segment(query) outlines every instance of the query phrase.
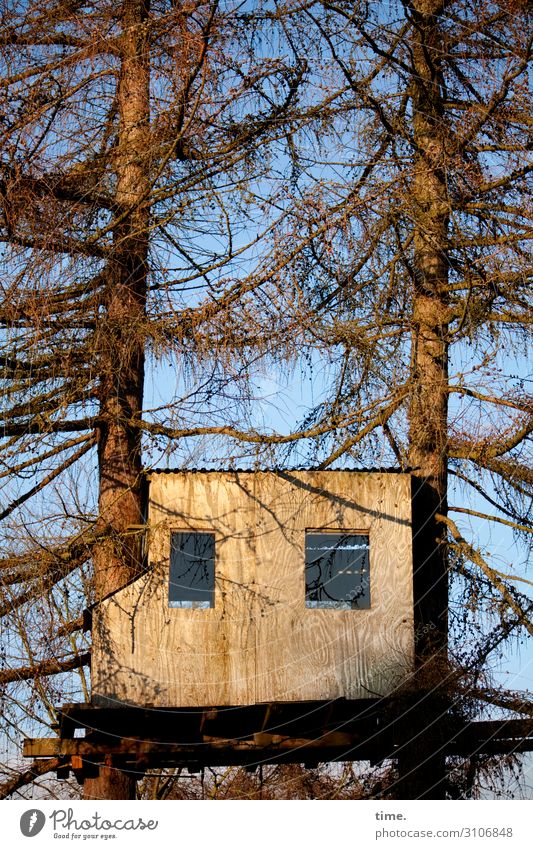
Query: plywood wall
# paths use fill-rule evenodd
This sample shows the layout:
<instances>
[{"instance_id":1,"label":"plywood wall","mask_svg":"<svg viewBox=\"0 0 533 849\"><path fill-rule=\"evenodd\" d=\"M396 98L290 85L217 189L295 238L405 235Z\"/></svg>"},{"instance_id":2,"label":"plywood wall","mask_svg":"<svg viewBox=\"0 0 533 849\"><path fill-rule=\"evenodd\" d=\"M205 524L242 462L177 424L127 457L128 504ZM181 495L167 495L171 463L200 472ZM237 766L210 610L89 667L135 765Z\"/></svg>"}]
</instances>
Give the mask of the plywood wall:
<instances>
[{"instance_id":1,"label":"plywood wall","mask_svg":"<svg viewBox=\"0 0 533 849\"><path fill-rule=\"evenodd\" d=\"M323 472L224 472L164 473L151 475L148 529L150 572L103 602L95 611L93 631L93 700L154 706L237 705L260 702L373 697L390 693L410 672L413 660L413 618L410 477L401 473ZM371 608L364 610L307 609L305 603L304 544L306 529L337 529L366 532L370 539ZM194 610L168 607L168 576L171 531L212 531L216 539L216 583L214 608Z\"/></svg>"}]
</instances>

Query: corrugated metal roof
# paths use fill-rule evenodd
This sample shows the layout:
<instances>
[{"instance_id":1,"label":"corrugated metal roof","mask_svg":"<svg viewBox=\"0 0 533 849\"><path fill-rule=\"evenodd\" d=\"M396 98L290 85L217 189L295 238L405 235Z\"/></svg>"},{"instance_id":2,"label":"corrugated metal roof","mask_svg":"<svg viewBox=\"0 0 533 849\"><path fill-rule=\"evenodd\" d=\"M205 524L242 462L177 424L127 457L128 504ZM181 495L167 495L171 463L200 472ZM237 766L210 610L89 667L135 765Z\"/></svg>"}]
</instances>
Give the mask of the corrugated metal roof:
<instances>
[{"instance_id":1,"label":"corrugated metal roof","mask_svg":"<svg viewBox=\"0 0 533 849\"><path fill-rule=\"evenodd\" d=\"M336 467L334 468L322 469L318 467L305 468L300 466L298 467L279 467L255 469L251 468L164 468L145 469L145 475L157 474L170 474L185 473L189 474L202 473L211 473L215 474L228 473L248 473L252 474L263 473L267 473L284 474L298 472L339 472L362 473L378 473L409 474L412 469L403 469L399 467L365 467L349 469Z\"/></svg>"}]
</instances>

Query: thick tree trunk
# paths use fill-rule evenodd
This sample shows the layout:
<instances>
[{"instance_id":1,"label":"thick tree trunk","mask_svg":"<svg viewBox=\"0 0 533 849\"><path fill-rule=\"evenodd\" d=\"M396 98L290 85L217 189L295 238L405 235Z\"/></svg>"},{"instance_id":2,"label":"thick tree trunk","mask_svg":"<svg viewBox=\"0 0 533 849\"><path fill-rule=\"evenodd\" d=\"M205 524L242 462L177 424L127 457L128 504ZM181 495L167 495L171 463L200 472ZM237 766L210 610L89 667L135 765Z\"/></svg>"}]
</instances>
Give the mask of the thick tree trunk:
<instances>
[{"instance_id":1,"label":"thick tree trunk","mask_svg":"<svg viewBox=\"0 0 533 849\"><path fill-rule=\"evenodd\" d=\"M435 518L436 514L446 512L447 484L448 380L448 230L449 208L446 180L446 154L442 118L442 99L440 87L440 57L442 48L436 16L444 4L435 0L419 0L414 6L414 33L413 116L416 159L413 187L413 213L415 220L414 246L413 337L413 390L409 416L410 463L417 481L415 506L420 528L415 542L417 595L418 654L420 663L426 664L429 657L445 650L447 641L447 583L446 526Z\"/></svg>"},{"instance_id":2,"label":"thick tree trunk","mask_svg":"<svg viewBox=\"0 0 533 849\"><path fill-rule=\"evenodd\" d=\"M85 779L83 790L83 799L100 800L108 799L119 800L132 800L136 798L136 781L135 776L130 775L119 770L113 767L111 759L107 758L105 764L99 768L99 772L98 777Z\"/></svg>"},{"instance_id":3,"label":"thick tree trunk","mask_svg":"<svg viewBox=\"0 0 533 849\"><path fill-rule=\"evenodd\" d=\"M117 98L119 117L118 142L116 156L116 219L112 257L110 258L105 313L99 328L101 383L99 441L98 446L100 487L99 502L100 520L112 533L98 548L94 557L95 597L100 599L117 590L134 577L139 568L138 534L127 529L142 523L141 482L142 465L140 431L131 424L142 410L144 371L144 325L147 275L149 166L147 133L149 122L149 63L146 28L150 0L124 0L122 11L122 59ZM101 768L99 778L85 780L84 791L85 798L134 798L135 780L108 766Z\"/></svg>"},{"instance_id":4,"label":"thick tree trunk","mask_svg":"<svg viewBox=\"0 0 533 849\"><path fill-rule=\"evenodd\" d=\"M426 695L419 711L413 713L413 735L417 735L400 762L400 794L405 798L444 798L444 757L434 753L432 729L436 730L442 705L440 687L446 666L448 589L447 576L446 526L435 517L446 512L447 486L448 327L448 280L447 243L449 208L446 180L446 152L443 128L440 58L442 50L438 19L444 4L438 0L414 0L410 7L413 24L412 52L413 58L412 94L415 153L416 160L412 191L414 226L413 348L412 352L413 386L409 417L410 461L414 476L413 508L416 531L413 543L417 684Z\"/></svg>"}]
</instances>

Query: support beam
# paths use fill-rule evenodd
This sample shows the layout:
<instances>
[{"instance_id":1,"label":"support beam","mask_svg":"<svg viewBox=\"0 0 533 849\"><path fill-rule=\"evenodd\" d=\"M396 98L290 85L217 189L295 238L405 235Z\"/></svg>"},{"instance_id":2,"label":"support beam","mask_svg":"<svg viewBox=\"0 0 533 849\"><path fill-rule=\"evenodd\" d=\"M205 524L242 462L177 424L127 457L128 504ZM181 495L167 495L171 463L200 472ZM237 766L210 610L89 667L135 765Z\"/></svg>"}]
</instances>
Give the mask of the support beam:
<instances>
[{"instance_id":1,"label":"support beam","mask_svg":"<svg viewBox=\"0 0 533 849\"><path fill-rule=\"evenodd\" d=\"M120 771L125 777L123 793L132 791L128 783L150 768L224 766L250 766L257 763L311 763L395 759L403 752L396 791L400 799L404 781L412 788L414 777L408 774L409 760L407 754L413 747L406 747L411 741L398 735L398 726L390 722L383 730L368 734L368 724L354 721L341 731L324 730L315 737L287 736L260 730L244 739L211 736L198 733L200 725L206 721L202 713L197 715L198 730L190 727L189 740L150 740L147 727L139 728L139 739L92 731L86 738L69 738L27 739L24 743L24 756L31 758L59 758L63 777L68 765L80 780L91 779L91 787L97 787L95 774L112 773L114 782ZM503 754L533 751L533 719L465 723L454 730L437 728L428 743L428 751L438 751L440 756L456 756L469 757L479 754ZM420 787L421 799L431 788L427 785ZM420 759L418 755L412 771L416 775Z\"/></svg>"}]
</instances>

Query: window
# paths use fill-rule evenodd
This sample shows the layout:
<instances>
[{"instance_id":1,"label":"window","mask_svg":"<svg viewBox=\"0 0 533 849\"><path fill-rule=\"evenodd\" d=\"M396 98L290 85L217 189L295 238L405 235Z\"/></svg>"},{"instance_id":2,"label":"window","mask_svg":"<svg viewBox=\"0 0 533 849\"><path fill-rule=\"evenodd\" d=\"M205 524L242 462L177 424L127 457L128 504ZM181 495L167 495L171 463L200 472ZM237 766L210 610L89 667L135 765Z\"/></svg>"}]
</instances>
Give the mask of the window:
<instances>
[{"instance_id":1,"label":"window","mask_svg":"<svg viewBox=\"0 0 533 849\"><path fill-rule=\"evenodd\" d=\"M305 548L306 604L307 608L364 609L370 607L369 537L365 534L340 532L324 532L306 532Z\"/></svg>"},{"instance_id":2,"label":"window","mask_svg":"<svg viewBox=\"0 0 533 849\"><path fill-rule=\"evenodd\" d=\"M173 532L171 536L169 593L169 606L183 608L209 608L214 607L214 569L215 537L213 533L195 532Z\"/></svg>"}]
</instances>

